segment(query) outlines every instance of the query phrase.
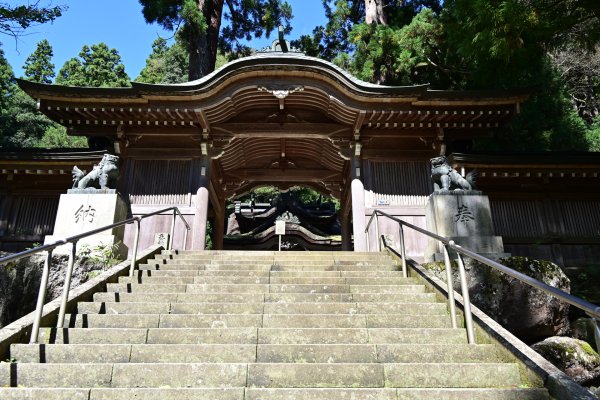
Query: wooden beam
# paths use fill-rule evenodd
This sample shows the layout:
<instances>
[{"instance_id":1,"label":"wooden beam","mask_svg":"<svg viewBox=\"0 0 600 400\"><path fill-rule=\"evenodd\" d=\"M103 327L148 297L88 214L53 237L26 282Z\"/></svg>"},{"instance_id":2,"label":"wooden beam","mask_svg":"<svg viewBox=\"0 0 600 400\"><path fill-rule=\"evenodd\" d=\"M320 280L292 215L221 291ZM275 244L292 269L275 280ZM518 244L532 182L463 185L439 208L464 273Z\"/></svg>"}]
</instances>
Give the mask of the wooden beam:
<instances>
[{"instance_id":1,"label":"wooden beam","mask_svg":"<svg viewBox=\"0 0 600 400\"><path fill-rule=\"evenodd\" d=\"M319 138L326 139L332 136L345 133L350 135L350 128L341 124L321 123L224 123L211 126L213 134L222 133L240 138L258 138L262 137L271 138L275 137L300 138Z\"/></svg>"},{"instance_id":2,"label":"wooden beam","mask_svg":"<svg viewBox=\"0 0 600 400\"><path fill-rule=\"evenodd\" d=\"M238 169L225 172L226 177L225 179L229 178L233 180L256 181L261 181L284 182L288 181L292 182L310 182L337 181L341 181L341 173L337 171L318 169L266 169L248 168L250 169Z\"/></svg>"},{"instance_id":3,"label":"wooden beam","mask_svg":"<svg viewBox=\"0 0 600 400\"><path fill-rule=\"evenodd\" d=\"M201 109L197 109L193 111L195 112L195 113L199 123L204 133L210 133L210 125L203 110Z\"/></svg>"},{"instance_id":4,"label":"wooden beam","mask_svg":"<svg viewBox=\"0 0 600 400\"><path fill-rule=\"evenodd\" d=\"M389 149L374 149L370 148L364 149L363 147L362 154L362 158L365 159L392 160L406 160L410 159L417 160L427 160L437 155L435 150L411 150Z\"/></svg>"}]
</instances>

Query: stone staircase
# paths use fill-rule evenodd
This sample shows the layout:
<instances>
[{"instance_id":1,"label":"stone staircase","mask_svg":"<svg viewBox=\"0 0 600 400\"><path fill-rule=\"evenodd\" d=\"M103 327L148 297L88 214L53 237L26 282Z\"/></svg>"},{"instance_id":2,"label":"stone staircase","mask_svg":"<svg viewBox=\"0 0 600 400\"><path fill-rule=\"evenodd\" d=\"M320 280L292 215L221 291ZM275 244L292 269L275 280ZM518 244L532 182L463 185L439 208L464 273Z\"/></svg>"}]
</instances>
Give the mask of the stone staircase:
<instances>
[{"instance_id":1,"label":"stone staircase","mask_svg":"<svg viewBox=\"0 0 600 400\"><path fill-rule=\"evenodd\" d=\"M10 348L14 363L0 363L0 399L116 399L305 400L496 399L549 399L546 389L527 388L517 364L502 362L491 344L467 345L465 329L453 329L445 306L415 278L404 278L391 258L382 253L312 252L165 252L140 267L134 278L122 277L118 283L108 285L107 292L94 294L94 302L79 303L77 313L67 316L66 329L41 328L39 345L15 344Z\"/></svg>"}]
</instances>

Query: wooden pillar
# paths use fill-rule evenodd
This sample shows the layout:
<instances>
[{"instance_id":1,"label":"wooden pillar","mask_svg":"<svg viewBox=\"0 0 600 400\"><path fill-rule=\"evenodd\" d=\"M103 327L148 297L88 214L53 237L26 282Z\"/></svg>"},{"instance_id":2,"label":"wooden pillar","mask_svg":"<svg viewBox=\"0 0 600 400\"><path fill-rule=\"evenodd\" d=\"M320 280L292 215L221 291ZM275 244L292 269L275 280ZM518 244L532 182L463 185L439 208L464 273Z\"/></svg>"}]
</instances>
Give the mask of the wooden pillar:
<instances>
[{"instance_id":1,"label":"wooden pillar","mask_svg":"<svg viewBox=\"0 0 600 400\"><path fill-rule=\"evenodd\" d=\"M213 249L218 250L222 250L225 231L225 199L218 198L220 204L213 207L215 211L215 215L213 231L213 237L212 241L213 245Z\"/></svg>"},{"instance_id":2,"label":"wooden pillar","mask_svg":"<svg viewBox=\"0 0 600 400\"><path fill-rule=\"evenodd\" d=\"M350 215L350 211L342 208L340 215L341 230L342 242L342 251L352 251L352 236Z\"/></svg>"},{"instance_id":3,"label":"wooden pillar","mask_svg":"<svg viewBox=\"0 0 600 400\"><path fill-rule=\"evenodd\" d=\"M207 222L209 202L210 174L210 157L204 156L199 160L198 171L199 175L198 184L198 188L196 194L194 207L195 211L193 228L192 243L192 250L204 250L205 248Z\"/></svg>"},{"instance_id":4,"label":"wooden pillar","mask_svg":"<svg viewBox=\"0 0 600 400\"><path fill-rule=\"evenodd\" d=\"M365 199L364 186L362 181L360 159L360 144L355 144L354 153L351 159L351 172L352 180L351 185L352 207L353 237L354 235L354 252L363 252L367 251L367 244L365 234L366 223L365 218Z\"/></svg>"},{"instance_id":5,"label":"wooden pillar","mask_svg":"<svg viewBox=\"0 0 600 400\"><path fill-rule=\"evenodd\" d=\"M360 179L353 179L351 184L352 204L352 218L353 224L354 246L354 252L367 252L367 245L365 233L366 224L365 217L365 205L364 186Z\"/></svg>"}]
</instances>

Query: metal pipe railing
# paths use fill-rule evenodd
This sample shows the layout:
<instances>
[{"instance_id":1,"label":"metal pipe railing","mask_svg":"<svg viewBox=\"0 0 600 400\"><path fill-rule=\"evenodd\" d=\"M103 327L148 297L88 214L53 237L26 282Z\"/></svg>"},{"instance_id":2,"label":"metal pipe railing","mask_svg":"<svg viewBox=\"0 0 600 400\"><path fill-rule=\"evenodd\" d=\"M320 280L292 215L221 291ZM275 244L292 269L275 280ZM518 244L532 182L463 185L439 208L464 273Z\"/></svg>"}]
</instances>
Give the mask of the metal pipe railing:
<instances>
[{"instance_id":1,"label":"metal pipe railing","mask_svg":"<svg viewBox=\"0 0 600 400\"><path fill-rule=\"evenodd\" d=\"M451 240L416 226L379 210L375 209L366 226L365 233L368 241L369 227L372 221L378 214L399 223L400 229L400 248L403 265L403 271L406 267L405 242L403 227L412 229L440 242L443 246L448 282L449 305L450 311L455 307L453 298L454 292L451 282L451 275L447 274L450 269L450 262L448 254L448 248L456 252L463 299L464 303L465 325L470 343L475 344L475 339L472 320L470 300L462 256L467 256L508 275L524 283L570 304L585 312L594 322L596 345L600 349L600 307L563 291L555 287L550 286L540 281L472 251L461 247ZM397 254L387 243L384 238L384 247L389 248ZM453 318L453 327L457 319Z\"/></svg>"},{"instance_id":2,"label":"metal pipe railing","mask_svg":"<svg viewBox=\"0 0 600 400\"><path fill-rule=\"evenodd\" d=\"M173 216L171 228L171 234L167 246L168 250L172 249L177 214L183 222L186 228L184 236L183 247L185 250L187 243L187 238L190 227L183 215L177 207L169 207L154 212L141 215L95 229L15 254L0 258L0 264L11 261L15 261L40 252L46 252L46 258L44 264L31 335L30 339L30 343L37 343L43 308L45 300L49 273L52 263L52 253L54 249L60 246L71 243L72 245L67 268L65 275L65 279L57 324L57 328L62 328L64 324L64 319L70 290L70 286L76 254L77 244L79 240L107 230L126 225L135 222L136 226L134 245L131 256L130 269L130 276L133 276L135 268L141 225L141 221L146 218L165 213L169 211L173 211Z\"/></svg>"}]
</instances>

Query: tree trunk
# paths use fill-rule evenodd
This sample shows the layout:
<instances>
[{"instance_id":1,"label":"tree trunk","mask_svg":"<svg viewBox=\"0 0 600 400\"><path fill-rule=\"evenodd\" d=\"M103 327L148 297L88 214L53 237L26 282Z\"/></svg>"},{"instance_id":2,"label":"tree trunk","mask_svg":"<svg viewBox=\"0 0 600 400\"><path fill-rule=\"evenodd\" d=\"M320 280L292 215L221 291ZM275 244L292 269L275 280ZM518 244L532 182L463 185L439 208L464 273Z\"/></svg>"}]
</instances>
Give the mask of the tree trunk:
<instances>
[{"instance_id":1,"label":"tree trunk","mask_svg":"<svg viewBox=\"0 0 600 400\"><path fill-rule=\"evenodd\" d=\"M376 23L374 24L388 25L387 17L383 9L384 5L384 0L364 0L365 6L365 22L368 24Z\"/></svg>"},{"instance_id":2,"label":"tree trunk","mask_svg":"<svg viewBox=\"0 0 600 400\"><path fill-rule=\"evenodd\" d=\"M218 48L218 38L221 21L223 5L223 0L198 0L198 8L204 16L208 27L206 31L201 31L192 28L189 43L189 69L188 73L190 81L198 79L214 71Z\"/></svg>"}]
</instances>

